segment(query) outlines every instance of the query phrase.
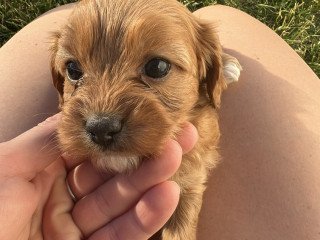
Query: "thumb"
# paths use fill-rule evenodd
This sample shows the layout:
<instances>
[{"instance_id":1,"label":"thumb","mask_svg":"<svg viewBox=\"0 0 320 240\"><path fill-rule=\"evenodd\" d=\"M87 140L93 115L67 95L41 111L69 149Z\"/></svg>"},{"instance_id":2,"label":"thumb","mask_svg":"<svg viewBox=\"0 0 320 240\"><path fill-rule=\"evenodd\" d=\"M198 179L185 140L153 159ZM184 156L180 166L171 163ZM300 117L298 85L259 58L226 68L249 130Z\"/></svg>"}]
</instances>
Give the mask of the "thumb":
<instances>
[{"instance_id":1,"label":"thumb","mask_svg":"<svg viewBox=\"0 0 320 240\"><path fill-rule=\"evenodd\" d=\"M0 143L0 157L1 173L3 170L6 176L21 176L30 179L34 178L37 173L41 171L60 156L60 152L57 144L55 131L61 115L60 114L56 114L38 125L13 139L7 142Z\"/></svg>"}]
</instances>

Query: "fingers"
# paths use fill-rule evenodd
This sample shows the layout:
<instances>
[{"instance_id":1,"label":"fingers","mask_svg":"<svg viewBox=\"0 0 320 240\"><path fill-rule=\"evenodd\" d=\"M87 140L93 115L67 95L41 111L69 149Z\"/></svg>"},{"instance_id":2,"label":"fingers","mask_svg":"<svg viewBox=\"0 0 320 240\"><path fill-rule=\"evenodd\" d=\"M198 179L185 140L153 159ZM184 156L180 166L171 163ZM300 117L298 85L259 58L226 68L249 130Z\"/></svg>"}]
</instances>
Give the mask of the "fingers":
<instances>
[{"instance_id":1,"label":"fingers","mask_svg":"<svg viewBox=\"0 0 320 240\"><path fill-rule=\"evenodd\" d=\"M177 137L177 141L180 145L182 149L184 154L189 152L194 146L198 140L198 134L197 130L195 126L189 122L186 122L183 127L181 132L180 133Z\"/></svg>"},{"instance_id":2,"label":"fingers","mask_svg":"<svg viewBox=\"0 0 320 240\"><path fill-rule=\"evenodd\" d=\"M154 187L144 194L140 201L136 204L134 208L128 212L111 222L107 226L103 227L90 236L89 240L115 239L128 240L144 240L148 239L159 230L168 220L173 213L178 204L180 189L176 183L167 181L160 184Z\"/></svg>"},{"instance_id":3,"label":"fingers","mask_svg":"<svg viewBox=\"0 0 320 240\"><path fill-rule=\"evenodd\" d=\"M175 173L181 163L182 151L180 145L175 141L171 140L168 143L163 152L159 157L145 161L137 171L128 176L122 175L118 175L108 181L84 198L78 201L75 206L72 213L75 223L80 228L86 237L94 231L105 225L113 219L127 211L137 202L141 195L151 187L165 181Z\"/></svg>"},{"instance_id":4,"label":"fingers","mask_svg":"<svg viewBox=\"0 0 320 240\"><path fill-rule=\"evenodd\" d=\"M100 172L95 169L90 162L91 161L85 161L85 162L79 165L72 170L68 175L67 180L69 185L72 190L72 192L76 199L80 199L94 190L113 176L109 174Z\"/></svg>"},{"instance_id":5,"label":"fingers","mask_svg":"<svg viewBox=\"0 0 320 240\"><path fill-rule=\"evenodd\" d=\"M86 161L81 164L69 173L68 178L68 182L73 192L77 199L80 199L90 193L104 182L112 176L104 173L98 172L94 168L89 162L90 161ZM198 134L196 128L190 123L188 122L184 124L181 133L177 137L177 141L182 149L183 153L189 152L194 146L198 138ZM68 162L74 162L77 160L73 160L71 156L65 156L67 165L68 165Z\"/></svg>"},{"instance_id":6,"label":"fingers","mask_svg":"<svg viewBox=\"0 0 320 240\"><path fill-rule=\"evenodd\" d=\"M0 150L1 154L0 158L2 169L8 175L19 175L30 179L34 177L36 173L42 170L59 157L60 153L55 140L55 131L61 114L56 114L40 124L15 138L7 142L0 144Z\"/></svg>"},{"instance_id":7,"label":"fingers","mask_svg":"<svg viewBox=\"0 0 320 240\"><path fill-rule=\"evenodd\" d=\"M56 179L51 191L50 196L47 201L43 217L43 230L44 238L48 240L56 240L60 239L77 240L82 239L82 235L79 229L75 224L70 213L74 205L68 192L65 181L66 173L62 172Z\"/></svg>"}]
</instances>

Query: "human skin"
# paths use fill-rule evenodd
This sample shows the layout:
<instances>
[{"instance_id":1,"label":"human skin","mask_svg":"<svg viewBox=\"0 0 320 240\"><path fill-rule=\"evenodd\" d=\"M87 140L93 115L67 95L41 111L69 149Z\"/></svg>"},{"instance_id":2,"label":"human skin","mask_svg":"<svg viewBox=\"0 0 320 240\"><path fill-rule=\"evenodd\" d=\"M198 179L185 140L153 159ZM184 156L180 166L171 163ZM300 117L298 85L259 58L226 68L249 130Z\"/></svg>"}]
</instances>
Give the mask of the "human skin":
<instances>
[{"instance_id":1,"label":"human skin","mask_svg":"<svg viewBox=\"0 0 320 240\"><path fill-rule=\"evenodd\" d=\"M88 161L75 167L79 163L79 159L74 159L65 153L61 158L53 135L60 118L52 118L11 140L7 140L33 126L42 118L56 111L56 95L51 86L47 63L49 59L46 54L48 45L41 42L47 40L48 32L42 35L36 33L42 26L43 34L47 29L45 25L48 19L44 17L44 26L37 20L25 28L11 39L0 51L0 59L4 64L0 67L2 90L1 118L5 123L1 127L1 141L8 141L0 143L0 223L1 227L0 236L1 240L24 239L36 240L40 239L55 240L61 239L80 240L84 237L92 240L115 239L146 239L159 230L170 217L178 203L180 189L175 182L167 181L175 172L179 166L182 154L191 150L197 139L196 128L187 122L177 140L168 140L163 152L155 158L146 160L140 168L129 176L121 175L109 176L105 174L97 174ZM67 176L77 198L77 202L73 202L66 186ZM72 181L78 178L85 180L77 190L79 181ZM30 40L36 49L28 51ZM86 199L81 199L80 193L86 195ZM33 41L34 36L38 36L37 41ZM15 122L10 126L10 120Z\"/></svg>"},{"instance_id":2,"label":"human skin","mask_svg":"<svg viewBox=\"0 0 320 240\"><path fill-rule=\"evenodd\" d=\"M92 190L86 194L86 198L73 201L67 189L66 183L67 171L71 166L66 155L62 156L54 140L54 134L60 118L60 113L48 119L44 122L9 141L0 143L0 228L0 240L38 240L42 239L51 240L57 240L61 239L76 240L84 239L95 240L109 239L138 240L147 239L159 230L168 220L178 204L180 189L176 183L168 180L179 167L183 152L188 152L195 144L197 137L195 128L187 122L177 140L168 140L162 153L151 159L146 159L139 169L129 175L115 175L109 176L96 174L96 178L101 177L100 187ZM86 182L92 184L97 183L87 176ZM79 165L88 169L87 165Z\"/></svg>"},{"instance_id":3,"label":"human skin","mask_svg":"<svg viewBox=\"0 0 320 240\"><path fill-rule=\"evenodd\" d=\"M216 23L218 33L225 51L238 58L244 69L238 83L230 85L223 94L220 115L221 137L220 152L222 156L221 164L212 173L204 199L204 206L200 217L199 230L199 239L222 239L226 240L241 239L276 239L287 240L318 239L320 230L320 129L320 80L301 58L277 35L270 29L245 13L225 6L214 6L199 10L195 14L200 17Z\"/></svg>"},{"instance_id":4,"label":"human skin","mask_svg":"<svg viewBox=\"0 0 320 240\"><path fill-rule=\"evenodd\" d=\"M195 14L200 17L216 23L219 36L225 51L238 58L244 69L239 82L230 85L223 94L220 112L221 139L220 150L222 161L212 173L205 196L199 224L199 239L222 239L226 240L241 239L281 239L286 240L315 239L319 238L320 220L320 148L320 80L305 63L283 40L267 27L243 12L224 6L214 6L198 10ZM64 23L72 8L72 4L53 11L37 19L12 38L0 51L0 83L0 140L6 140L24 131L55 111L57 102L55 90L52 88L49 64L48 40L49 32L56 29ZM94 186L84 186L82 177L72 172L68 177L75 191L81 197ZM101 184L100 179L93 184Z\"/></svg>"}]
</instances>

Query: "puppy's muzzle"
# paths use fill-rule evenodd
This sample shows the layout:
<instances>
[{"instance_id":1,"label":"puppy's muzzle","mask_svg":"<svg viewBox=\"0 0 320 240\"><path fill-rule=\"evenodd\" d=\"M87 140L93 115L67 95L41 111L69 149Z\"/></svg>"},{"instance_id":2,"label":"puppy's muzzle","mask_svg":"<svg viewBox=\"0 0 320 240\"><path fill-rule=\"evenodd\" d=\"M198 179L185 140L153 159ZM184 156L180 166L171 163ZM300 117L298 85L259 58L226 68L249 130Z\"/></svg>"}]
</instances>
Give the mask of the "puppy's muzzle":
<instances>
[{"instance_id":1,"label":"puppy's muzzle","mask_svg":"<svg viewBox=\"0 0 320 240\"><path fill-rule=\"evenodd\" d=\"M102 116L94 115L88 118L85 125L85 129L88 134L93 142L103 147L107 147L111 145L114 141L116 135L120 133L122 129L122 124L121 120L118 116L112 115L106 115L106 114Z\"/></svg>"}]
</instances>

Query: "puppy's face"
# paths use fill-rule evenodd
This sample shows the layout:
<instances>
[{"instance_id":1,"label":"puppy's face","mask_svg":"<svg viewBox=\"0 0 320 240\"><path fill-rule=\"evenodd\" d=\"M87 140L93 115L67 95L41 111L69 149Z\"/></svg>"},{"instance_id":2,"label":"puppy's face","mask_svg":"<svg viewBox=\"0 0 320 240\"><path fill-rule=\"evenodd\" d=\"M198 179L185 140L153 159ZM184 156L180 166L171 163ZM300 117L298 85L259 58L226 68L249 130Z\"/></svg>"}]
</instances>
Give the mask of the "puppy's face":
<instances>
[{"instance_id":1,"label":"puppy's face","mask_svg":"<svg viewBox=\"0 0 320 240\"><path fill-rule=\"evenodd\" d=\"M179 130L182 123L191 118L198 104L211 104L217 107L223 85L221 73L221 53L220 46L212 29L206 24L198 22L179 2L168 0L85 0L78 3L67 25L54 36L52 63L52 70L54 83L59 92L63 116L58 133L63 150L75 155L91 158L94 164L101 168L121 172L136 168L144 157L159 153L165 141Z\"/></svg>"}]
</instances>

